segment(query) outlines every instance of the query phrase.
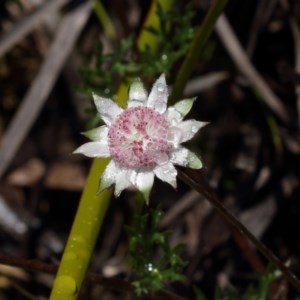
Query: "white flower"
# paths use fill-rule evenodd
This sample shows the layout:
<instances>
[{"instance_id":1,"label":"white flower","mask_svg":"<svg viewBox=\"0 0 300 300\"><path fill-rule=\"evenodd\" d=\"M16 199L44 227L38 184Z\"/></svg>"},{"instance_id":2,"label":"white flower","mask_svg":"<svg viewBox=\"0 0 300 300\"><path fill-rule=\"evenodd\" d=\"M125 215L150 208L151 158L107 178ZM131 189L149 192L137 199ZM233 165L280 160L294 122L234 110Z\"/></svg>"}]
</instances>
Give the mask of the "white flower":
<instances>
[{"instance_id":1,"label":"white flower","mask_svg":"<svg viewBox=\"0 0 300 300\"><path fill-rule=\"evenodd\" d=\"M94 101L101 118L107 124L84 133L93 141L83 145L74 151L74 153L81 153L89 157L112 157L102 176L99 191L115 185L115 196L119 196L121 191L132 185L142 192L147 202L153 183L155 174L159 179L170 184L175 188L177 172L174 165L178 165L198 169L202 167L202 163L196 155L179 144L191 139L206 123L193 120L183 121L183 119L190 110L195 99L188 99L182 100L167 109L168 89L163 73L154 84L149 96L140 81L136 80L130 87L129 92L128 107L123 109L110 99L93 95Z\"/></svg>"}]
</instances>

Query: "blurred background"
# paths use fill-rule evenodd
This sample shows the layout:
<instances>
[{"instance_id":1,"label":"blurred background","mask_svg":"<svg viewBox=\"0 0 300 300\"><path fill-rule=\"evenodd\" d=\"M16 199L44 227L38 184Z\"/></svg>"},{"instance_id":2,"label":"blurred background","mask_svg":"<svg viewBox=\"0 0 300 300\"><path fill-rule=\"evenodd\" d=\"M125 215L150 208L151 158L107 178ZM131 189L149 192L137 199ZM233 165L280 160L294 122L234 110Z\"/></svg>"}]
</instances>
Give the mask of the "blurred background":
<instances>
[{"instance_id":1,"label":"blurred background","mask_svg":"<svg viewBox=\"0 0 300 300\"><path fill-rule=\"evenodd\" d=\"M48 299L53 281L53 266L58 265L75 214L91 161L71 152L87 140L79 133L97 125L99 121L92 103L91 91L107 97L114 97L120 83L126 78L140 77L149 89L157 76L165 71L168 83L172 84L197 29L212 2L205 0L178 1L167 15L158 10L163 30L158 33L148 27L149 32L159 37L158 52L154 54L148 49L139 54L135 42L152 1L120 0L101 1L35 0L1 0L0 5L0 292L0 299ZM210 122L187 146L202 157L204 167L203 171L209 183L217 192L224 205L232 211L248 228L300 277L300 188L299 184L300 162L299 126L300 122L300 89L300 2L279 0L230 0L223 16L199 57L183 97L198 96L189 118ZM170 230L169 241L171 245L185 244L182 256L188 263L183 272L186 277L184 282L166 285L167 290L186 299L203 299L200 293L208 299L213 299L217 287L223 291L233 290L240 297L227 299L251 299L242 297L250 286L259 287L259 274L266 271L269 263L233 231L222 219L207 200L178 179L178 191L156 179L149 208L160 206L164 213L159 227L163 230ZM134 212L135 191L125 190L119 198L112 200L100 234L89 271L111 278L130 282L133 277L128 264L128 235L123 226L129 224ZM131 293L100 285L87 280L81 290L80 299L140 299ZM282 277L273 282L266 299L300 299L296 292ZM8 257L17 258L15 262Z\"/></svg>"}]
</instances>

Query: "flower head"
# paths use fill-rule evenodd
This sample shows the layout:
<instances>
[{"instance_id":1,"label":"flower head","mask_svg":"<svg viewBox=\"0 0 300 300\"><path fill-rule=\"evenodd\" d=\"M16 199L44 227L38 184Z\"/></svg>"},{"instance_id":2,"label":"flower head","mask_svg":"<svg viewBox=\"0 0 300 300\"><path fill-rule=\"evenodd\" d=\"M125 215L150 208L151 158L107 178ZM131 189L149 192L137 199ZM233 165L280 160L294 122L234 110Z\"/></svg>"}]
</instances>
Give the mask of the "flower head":
<instances>
[{"instance_id":1,"label":"flower head","mask_svg":"<svg viewBox=\"0 0 300 300\"><path fill-rule=\"evenodd\" d=\"M125 110L110 99L93 95L96 107L105 125L91 130L84 134L92 140L77 149L73 153L81 153L89 157L111 157L112 159L102 175L99 192L115 184L115 195L119 196L122 190L133 185L144 194L146 201L148 200L155 176L176 188L176 180L177 172L174 165L178 165L198 169L202 167L201 160L193 153L180 144L189 140L207 123L191 120L182 120L190 110L195 99L185 99L178 102L172 107L167 108L168 90L164 74L162 74L154 84L149 96L139 80L134 81L129 90L128 106Z\"/></svg>"}]
</instances>

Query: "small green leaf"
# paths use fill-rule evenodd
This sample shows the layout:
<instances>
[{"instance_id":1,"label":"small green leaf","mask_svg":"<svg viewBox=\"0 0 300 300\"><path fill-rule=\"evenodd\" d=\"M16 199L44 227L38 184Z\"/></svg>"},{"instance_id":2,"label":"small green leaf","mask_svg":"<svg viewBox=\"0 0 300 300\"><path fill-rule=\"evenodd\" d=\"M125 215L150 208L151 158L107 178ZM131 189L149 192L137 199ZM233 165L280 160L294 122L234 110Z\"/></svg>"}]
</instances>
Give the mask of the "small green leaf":
<instances>
[{"instance_id":1,"label":"small green leaf","mask_svg":"<svg viewBox=\"0 0 300 300\"><path fill-rule=\"evenodd\" d=\"M192 107L194 102L196 99L196 97L188 99L186 99L182 100L178 102L174 105L175 108L183 117L186 116Z\"/></svg>"},{"instance_id":2,"label":"small green leaf","mask_svg":"<svg viewBox=\"0 0 300 300\"><path fill-rule=\"evenodd\" d=\"M103 125L102 126L95 128L92 129L88 131L81 133L85 136L90 139L94 141L101 141L106 139L107 131L107 126Z\"/></svg>"},{"instance_id":3,"label":"small green leaf","mask_svg":"<svg viewBox=\"0 0 300 300\"><path fill-rule=\"evenodd\" d=\"M204 166L203 165L201 161L197 156L197 155L190 151L189 150L187 160L187 164L186 166L190 168L196 169L200 169Z\"/></svg>"},{"instance_id":4,"label":"small green leaf","mask_svg":"<svg viewBox=\"0 0 300 300\"><path fill-rule=\"evenodd\" d=\"M162 215L161 209L156 209L145 215L136 214L134 217L134 221L132 226L128 227L127 231L131 237L129 245L130 262L132 269L136 274L136 279L134 284L137 295L145 294L163 289L167 282L183 281L185 279L182 273L182 269L185 265L185 262L180 258L179 253L182 249L182 246L176 246L175 248L171 248L167 239L169 232L160 232L158 228ZM160 256L156 254L160 252ZM158 257L157 260L153 258Z\"/></svg>"}]
</instances>

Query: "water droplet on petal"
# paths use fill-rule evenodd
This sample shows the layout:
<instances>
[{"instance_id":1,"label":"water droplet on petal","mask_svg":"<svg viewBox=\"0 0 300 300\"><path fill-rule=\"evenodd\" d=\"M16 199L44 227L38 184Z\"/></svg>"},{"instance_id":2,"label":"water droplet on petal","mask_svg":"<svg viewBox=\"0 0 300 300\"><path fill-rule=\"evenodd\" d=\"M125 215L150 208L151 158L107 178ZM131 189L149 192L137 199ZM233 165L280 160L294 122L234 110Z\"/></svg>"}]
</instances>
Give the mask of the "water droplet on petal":
<instances>
[{"instance_id":1,"label":"water droplet on petal","mask_svg":"<svg viewBox=\"0 0 300 300\"><path fill-rule=\"evenodd\" d=\"M198 127L196 126L192 126L191 130L194 134L195 133L198 131Z\"/></svg>"},{"instance_id":2,"label":"water droplet on petal","mask_svg":"<svg viewBox=\"0 0 300 300\"><path fill-rule=\"evenodd\" d=\"M169 170L168 169L164 169L163 172L163 174L168 174L169 172Z\"/></svg>"},{"instance_id":3,"label":"water droplet on petal","mask_svg":"<svg viewBox=\"0 0 300 300\"><path fill-rule=\"evenodd\" d=\"M164 93L165 88L166 87L162 84L160 82L157 86L157 90L162 93L163 91Z\"/></svg>"}]
</instances>

